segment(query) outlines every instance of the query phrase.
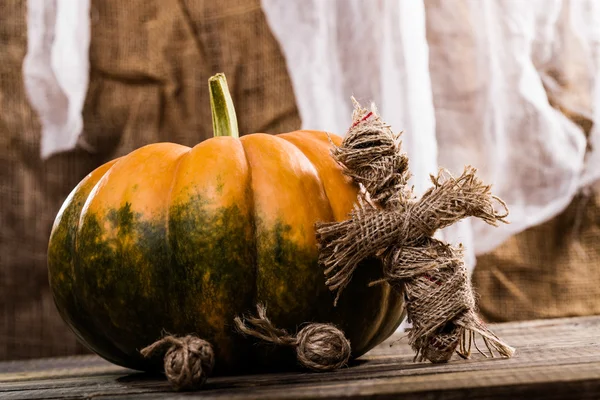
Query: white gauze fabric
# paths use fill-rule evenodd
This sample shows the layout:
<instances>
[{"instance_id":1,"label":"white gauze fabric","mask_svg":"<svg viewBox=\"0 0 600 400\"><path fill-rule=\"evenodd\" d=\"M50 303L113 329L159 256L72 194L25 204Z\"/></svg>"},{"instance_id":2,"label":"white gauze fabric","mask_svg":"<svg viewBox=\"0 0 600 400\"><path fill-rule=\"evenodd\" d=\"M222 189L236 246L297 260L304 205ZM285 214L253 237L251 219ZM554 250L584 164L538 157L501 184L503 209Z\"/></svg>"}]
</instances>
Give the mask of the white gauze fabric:
<instances>
[{"instance_id":1,"label":"white gauze fabric","mask_svg":"<svg viewBox=\"0 0 600 400\"><path fill-rule=\"evenodd\" d=\"M590 153L585 163L586 139L583 130L558 110L558 104L563 110L598 118L597 77L600 76L598 66L598 9L593 0L586 1L536 0L530 1L486 0L465 0L449 2L441 0L425 0L428 42L430 47L430 68L437 125L437 138L440 151L439 163L458 173L466 162L478 167L481 179L494 184L494 192L509 204L511 224L497 229L478 221L471 221L475 252L479 254L491 251L511 235L548 220L563 210L581 187L598 178L600 171L597 152ZM592 133L591 141L599 140L597 126Z\"/></svg>"},{"instance_id":2,"label":"white gauze fabric","mask_svg":"<svg viewBox=\"0 0 600 400\"><path fill-rule=\"evenodd\" d=\"M42 125L41 140L41 156L45 159L58 152L74 148L82 131L83 123L81 114L87 91L89 72L89 58L88 54L90 39L90 0L27 0L27 31L28 47L23 66L24 84L30 103L36 112Z\"/></svg>"}]
</instances>

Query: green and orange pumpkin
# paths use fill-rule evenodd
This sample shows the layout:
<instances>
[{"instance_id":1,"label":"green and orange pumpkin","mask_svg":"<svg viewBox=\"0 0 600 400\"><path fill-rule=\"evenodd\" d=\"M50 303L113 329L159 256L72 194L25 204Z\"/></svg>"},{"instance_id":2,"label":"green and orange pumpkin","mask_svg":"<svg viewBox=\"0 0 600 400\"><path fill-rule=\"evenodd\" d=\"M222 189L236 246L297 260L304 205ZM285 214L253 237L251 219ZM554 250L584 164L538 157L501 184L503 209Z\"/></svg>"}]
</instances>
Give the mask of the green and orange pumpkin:
<instances>
[{"instance_id":1,"label":"green and orange pumpkin","mask_svg":"<svg viewBox=\"0 0 600 400\"><path fill-rule=\"evenodd\" d=\"M235 316L254 311L257 303L264 303L275 325L294 332L305 322L326 322L335 324L344 331L352 346L352 357L358 357L388 337L398 326L404 315L402 299L387 284L368 287L368 282L380 278L381 267L360 268L337 306L333 307L333 295L326 287L322 269L318 263L318 250L314 227L316 222L346 219L356 199L357 188L329 155L331 146L328 133L315 131L299 131L277 135L251 134L237 138L237 125L224 78L219 76L211 80L211 99L215 137L190 148L172 143L151 144L103 165L85 177L66 199L56 218L49 241L48 259L50 284L58 310L80 340L92 350L113 363L140 370L161 369L161 361L144 359L138 351L166 334L194 334L210 342L215 350L217 374L237 373L274 364L281 368L294 363L293 354L285 349L264 349L235 331L233 321ZM339 146L341 138L330 134L332 141Z\"/></svg>"}]
</instances>

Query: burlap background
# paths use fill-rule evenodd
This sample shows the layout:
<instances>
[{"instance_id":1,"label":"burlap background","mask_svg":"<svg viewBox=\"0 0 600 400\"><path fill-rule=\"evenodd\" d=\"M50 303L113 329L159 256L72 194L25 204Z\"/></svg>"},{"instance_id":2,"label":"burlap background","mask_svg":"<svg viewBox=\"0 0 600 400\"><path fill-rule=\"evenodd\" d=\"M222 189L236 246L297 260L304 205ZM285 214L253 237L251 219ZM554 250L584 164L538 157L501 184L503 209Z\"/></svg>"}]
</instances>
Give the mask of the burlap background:
<instances>
[{"instance_id":1,"label":"burlap background","mask_svg":"<svg viewBox=\"0 0 600 400\"><path fill-rule=\"evenodd\" d=\"M478 263L474 273L474 284L479 294L481 311L485 318L492 321L502 321L600 314L600 183L588 193L581 193L563 213L547 222L514 236L492 253L478 258Z\"/></svg>"},{"instance_id":2,"label":"burlap background","mask_svg":"<svg viewBox=\"0 0 600 400\"><path fill-rule=\"evenodd\" d=\"M274 133L297 129L300 123L292 89L282 54L268 27L258 0L185 1L99 0L92 2L91 82L84 111L85 146L91 153L81 147L43 162L39 158L40 127L25 97L21 70L26 48L26 1L4 0L0 10L0 360L68 354L85 351L58 316L47 285L46 246L53 219L65 197L83 176L104 161L151 142L169 141L192 145L213 135L206 80L217 71L226 73L236 107L241 133L262 132Z\"/></svg>"}]
</instances>

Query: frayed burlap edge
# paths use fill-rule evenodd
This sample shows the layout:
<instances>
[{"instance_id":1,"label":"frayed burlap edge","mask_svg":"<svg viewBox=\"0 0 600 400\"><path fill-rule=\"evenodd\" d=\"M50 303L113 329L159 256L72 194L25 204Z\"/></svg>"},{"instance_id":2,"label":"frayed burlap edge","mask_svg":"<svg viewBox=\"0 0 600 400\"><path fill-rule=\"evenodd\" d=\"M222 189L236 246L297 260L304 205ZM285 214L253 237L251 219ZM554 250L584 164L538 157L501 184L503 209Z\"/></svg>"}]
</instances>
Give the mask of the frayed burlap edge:
<instances>
[{"instance_id":1,"label":"frayed burlap edge","mask_svg":"<svg viewBox=\"0 0 600 400\"><path fill-rule=\"evenodd\" d=\"M323 265L328 287L336 293L335 304L360 263L364 258L376 256L384 262L384 279L405 296L408 319L412 324L408 340L416 353L415 360L447 361L457 348L460 356L469 357L472 344L478 347L473 337L479 333L492 356L494 348L501 356L510 357L515 351L490 332L477 316L473 291L463 260L461 248L455 248L433 238L435 231L470 216L477 217L494 226L507 220L508 210L504 202L491 194L491 187L477 178L475 168L467 166L461 176L456 178L444 169L431 178L433 186L418 200L407 184L410 175L407 156L400 153L400 135L395 133L380 119L374 106L369 110L363 108L353 99L355 106L352 125L340 147L334 146L331 153L346 175L350 176L360 187L357 203L346 221L317 224L317 237L320 247L319 261ZM495 211L495 203L503 208L503 212Z\"/></svg>"}]
</instances>

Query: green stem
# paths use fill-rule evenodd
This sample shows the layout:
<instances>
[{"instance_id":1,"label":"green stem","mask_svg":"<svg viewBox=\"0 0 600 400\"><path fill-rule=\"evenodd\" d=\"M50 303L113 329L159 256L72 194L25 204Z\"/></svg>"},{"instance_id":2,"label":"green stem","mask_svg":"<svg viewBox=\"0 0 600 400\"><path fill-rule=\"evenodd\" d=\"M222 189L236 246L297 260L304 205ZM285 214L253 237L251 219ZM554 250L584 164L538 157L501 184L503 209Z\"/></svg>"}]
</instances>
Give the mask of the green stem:
<instances>
[{"instance_id":1,"label":"green stem","mask_svg":"<svg viewBox=\"0 0 600 400\"><path fill-rule=\"evenodd\" d=\"M231 96L228 87L225 75L221 72L209 78L209 85L210 99L213 127L214 137L221 136L227 136L239 138L239 134L236 115Z\"/></svg>"}]
</instances>

